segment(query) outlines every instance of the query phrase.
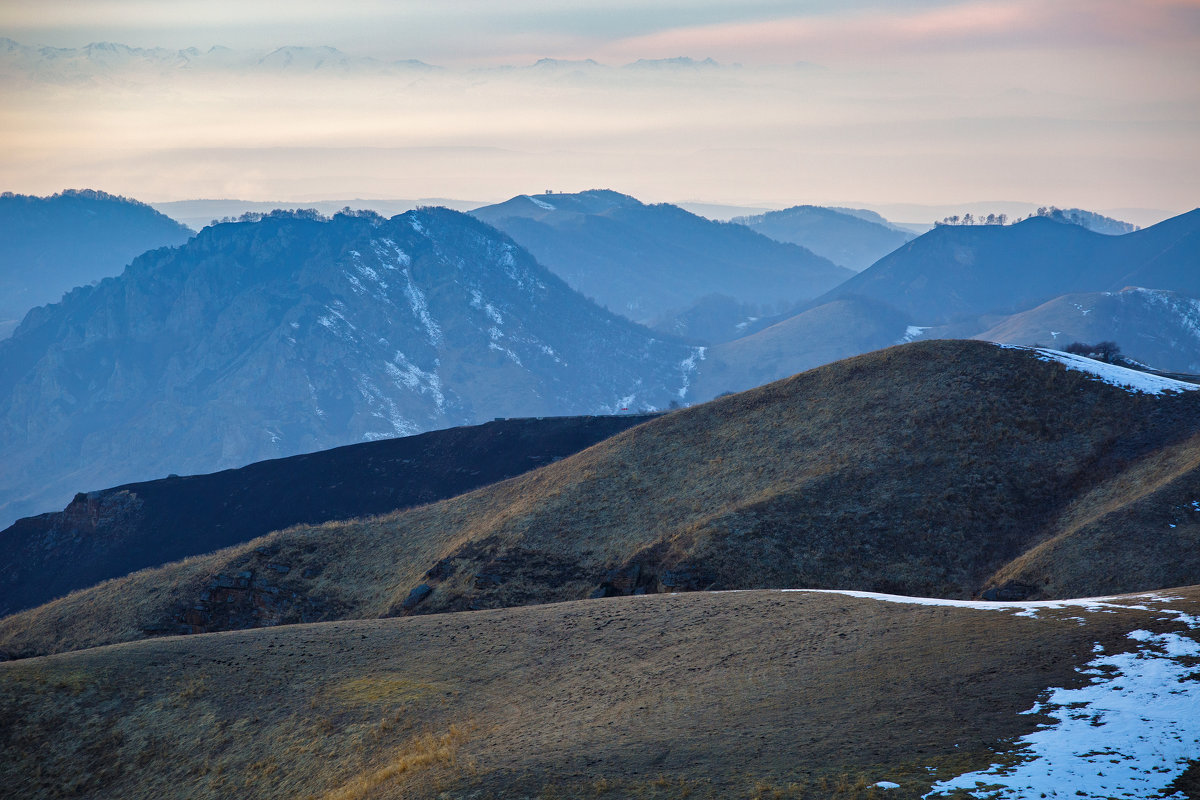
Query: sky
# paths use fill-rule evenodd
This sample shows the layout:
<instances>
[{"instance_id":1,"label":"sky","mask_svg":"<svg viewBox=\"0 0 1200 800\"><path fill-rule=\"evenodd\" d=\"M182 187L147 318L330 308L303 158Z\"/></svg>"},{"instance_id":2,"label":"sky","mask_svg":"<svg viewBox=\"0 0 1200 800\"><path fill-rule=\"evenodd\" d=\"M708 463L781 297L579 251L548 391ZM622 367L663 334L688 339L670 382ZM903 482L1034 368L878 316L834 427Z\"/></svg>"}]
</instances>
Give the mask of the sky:
<instances>
[{"instance_id":1,"label":"sky","mask_svg":"<svg viewBox=\"0 0 1200 800\"><path fill-rule=\"evenodd\" d=\"M696 201L778 207L796 204L946 204L1005 199L1095 209L1144 208L1176 212L1196 207L1200 170L1200 0L741 0L480 1L315 1L5 0L1 8L0 81L0 190L43 195L66 188L96 188L152 202L207 197L294 201L347 197L446 197L487 202L529 192L612 188L649 201Z\"/></svg>"}]
</instances>

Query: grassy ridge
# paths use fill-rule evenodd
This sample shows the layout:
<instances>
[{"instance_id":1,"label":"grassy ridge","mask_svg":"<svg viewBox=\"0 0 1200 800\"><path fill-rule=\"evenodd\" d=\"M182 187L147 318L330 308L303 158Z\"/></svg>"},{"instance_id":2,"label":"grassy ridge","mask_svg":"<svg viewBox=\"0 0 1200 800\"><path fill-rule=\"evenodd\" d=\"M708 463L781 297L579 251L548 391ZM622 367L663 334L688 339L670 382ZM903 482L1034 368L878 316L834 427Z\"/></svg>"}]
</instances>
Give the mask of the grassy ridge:
<instances>
[{"instance_id":1,"label":"grassy ridge","mask_svg":"<svg viewBox=\"0 0 1200 800\"><path fill-rule=\"evenodd\" d=\"M763 591L630 597L461 614L306 625L139 642L0 665L0 780L13 797L219 798L238 793L261 798L513 797L880 797L878 779L902 784L888 798L915 798L942 779L1004 759L1008 743L1045 720L1023 713L1046 686L1077 686L1089 679L1076 672L1100 642L1109 653L1125 649L1127 631L1176 629L1153 601L1131 597L1128 611L1041 611L1036 619L995 611L897 604L836 595ZM1200 591L1174 590L1171 608L1195 613Z\"/></svg>"}]
</instances>

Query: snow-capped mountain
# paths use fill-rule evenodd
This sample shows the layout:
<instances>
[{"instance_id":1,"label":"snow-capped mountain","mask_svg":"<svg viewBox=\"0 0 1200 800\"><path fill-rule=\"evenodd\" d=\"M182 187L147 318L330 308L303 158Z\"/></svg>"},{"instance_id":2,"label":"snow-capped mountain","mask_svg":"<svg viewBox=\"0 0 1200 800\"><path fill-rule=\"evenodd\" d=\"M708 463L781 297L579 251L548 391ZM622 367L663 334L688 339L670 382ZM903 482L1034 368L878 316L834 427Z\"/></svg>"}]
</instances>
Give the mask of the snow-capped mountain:
<instances>
[{"instance_id":1,"label":"snow-capped mountain","mask_svg":"<svg viewBox=\"0 0 1200 800\"><path fill-rule=\"evenodd\" d=\"M35 310L0 348L0 496L6 521L62 502L79 489L186 472L207 471L336 445L407 434L498 417L648 410L684 399L703 350L660 336L601 309L574 292L504 235L466 215L444 209L423 209L387 220L368 213L323 218L313 213L283 213L208 228L181 248L151 252L134 261L120 277L68 293L62 303Z\"/></svg>"}]
</instances>

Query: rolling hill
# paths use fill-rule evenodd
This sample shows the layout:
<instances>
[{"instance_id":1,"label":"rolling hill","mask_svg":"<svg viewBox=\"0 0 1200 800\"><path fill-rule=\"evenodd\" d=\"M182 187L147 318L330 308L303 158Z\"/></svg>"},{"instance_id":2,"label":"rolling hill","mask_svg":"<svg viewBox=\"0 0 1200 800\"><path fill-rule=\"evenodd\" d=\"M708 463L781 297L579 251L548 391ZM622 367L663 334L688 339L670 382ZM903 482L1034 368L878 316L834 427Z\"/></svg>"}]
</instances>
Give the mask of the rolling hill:
<instances>
[{"instance_id":1,"label":"rolling hill","mask_svg":"<svg viewBox=\"0 0 1200 800\"><path fill-rule=\"evenodd\" d=\"M916 234L836 209L807 205L731 220L775 240L797 244L839 265L857 272L867 268L892 251L915 238Z\"/></svg>"},{"instance_id":2,"label":"rolling hill","mask_svg":"<svg viewBox=\"0 0 1200 800\"><path fill-rule=\"evenodd\" d=\"M963 789L989 783L1012 797L1134 798L1196 796L1199 690L1193 676L1199 645L1200 592L1194 586L1163 594L1055 604L966 604L832 593L759 591L630 597L422 617L326 623L145 641L0 665L0 777L11 796L101 798L316 798L320 800L509 798L808 799L964 797Z\"/></svg>"},{"instance_id":3,"label":"rolling hill","mask_svg":"<svg viewBox=\"0 0 1200 800\"><path fill-rule=\"evenodd\" d=\"M653 409L684 400L700 351L602 310L569 288L505 236L467 215L443 209L422 209L386 220L368 212L321 217L313 213L283 213L209 227L179 249L154 251L135 260L121 276L70 292L61 303L36 310L0 348L0 524L66 503L77 491L177 473L208 471L335 446L504 417L611 413Z\"/></svg>"},{"instance_id":4,"label":"rolling hill","mask_svg":"<svg viewBox=\"0 0 1200 800\"><path fill-rule=\"evenodd\" d=\"M504 231L578 291L630 319L648 323L667 314L682 311L707 295L725 295L742 304L755 304L778 312L825 292L854 273L798 246L774 241L743 226L709 220L668 204L646 205L629 196L607 190L594 190L573 194L521 195L503 203L472 210L472 215Z\"/></svg>"},{"instance_id":5,"label":"rolling hill","mask_svg":"<svg viewBox=\"0 0 1200 800\"><path fill-rule=\"evenodd\" d=\"M292 525L368 516L441 500L551 463L650 418L638 415L497 420L485 424L347 446L326 451L256 463L239 469L125 485L77 495L64 511L22 519L0 533L0 617L108 579L153 566L231 546Z\"/></svg>"},{"instance_id":6,"label":"rolling hill","mask_svg":"<svg viewBox=\"0 0 1200 800\"><path fill-rule=\"evenodd\" d=\"M92 190L67 190L49 197L26 196L5 192L0 197L0 283L0 338L7 337L31 308L58 301L69 289L119 274L130 261L147 250L183 244L193 231L141 202Z\"/></svg>"},{"instance_id":7,"label":"rolling hill","mask_svg":"<svg viewBox=\"0 0 1200 800\"><path fill-rule=\"evenodd\" d=\"M1200 394L1192 386L1053 353L967 341L919 342L837 362L761 388L663 416L535 472L428 506L367 519L292 528L223 551L116 579L0 621L0 650L12 656L28 656L132 640L166 632L197 632L301 622L504 607L593 597L709 589L796 587L866 590L939 597L1057 598L1149 590L1196 583L1200 572L1200 514L1192 503L1200 493Z\"/></svg>"}]
</instances>

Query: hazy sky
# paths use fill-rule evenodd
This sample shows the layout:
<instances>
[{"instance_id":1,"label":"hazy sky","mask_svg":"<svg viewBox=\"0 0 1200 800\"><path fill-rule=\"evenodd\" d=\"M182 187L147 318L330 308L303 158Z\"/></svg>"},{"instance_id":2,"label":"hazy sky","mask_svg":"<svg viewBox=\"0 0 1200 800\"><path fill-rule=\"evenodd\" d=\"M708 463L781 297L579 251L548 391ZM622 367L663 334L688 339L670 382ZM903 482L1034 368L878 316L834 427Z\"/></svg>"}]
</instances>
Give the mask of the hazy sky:
<instances>
[{"instance_id":1,"label":"hazy sky","mask_svg":"<svg viewBox=\"0 0 1200 800\"><path fill-rule=\"evenodd\" d=\"M5 0L0 6L0 35L21 45L0 48L0 189L42 194L69 187L93 187L153 201L199 197L293 200L360 196L498 198L545 189L614 188L650 200L703 200L744 204L953 202L1008 199L1094 208L1141 206L1183 211L1197 205L1200 165L1200 0L928 0L779 2L490 0L319 2L108 0ZM683 56L720 64L621 68L632 61ZM601 66L517 69L546 58L596 60ZM83 47L95 41L197 53L129 52ZM386 65L406 58L444 67L434 72ZM284 46L335 47L346 57L308 50L269 54Z\"/></svg>"}]
</instances>

